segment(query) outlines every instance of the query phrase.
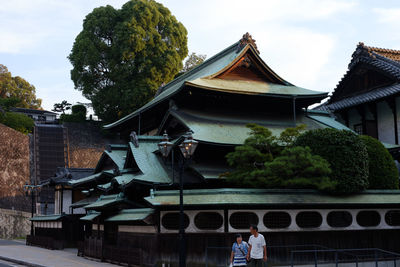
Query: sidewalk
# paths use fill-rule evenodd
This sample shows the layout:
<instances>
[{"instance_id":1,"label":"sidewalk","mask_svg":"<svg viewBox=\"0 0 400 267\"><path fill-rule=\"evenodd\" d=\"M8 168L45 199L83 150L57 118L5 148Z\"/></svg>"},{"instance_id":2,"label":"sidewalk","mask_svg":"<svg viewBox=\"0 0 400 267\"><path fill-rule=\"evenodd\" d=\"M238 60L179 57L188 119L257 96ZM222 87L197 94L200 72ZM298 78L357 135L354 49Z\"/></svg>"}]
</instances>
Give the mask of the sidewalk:
<instances>
[{"instance_id":1,"label":"sidewalk","mask_svg":"<svg viewBox=\"0 0 400 267\"><path fill-rule=\"evenodd\" d=\"M89 260L82 257L77 256L77 249L49 250L37 247L30 246L26 246L24 241L18 241L0 240L0 258L7 258L30 263L32 266L59 267L116 267L116 265L94 261Z\"/></svg>"}]
</instances>

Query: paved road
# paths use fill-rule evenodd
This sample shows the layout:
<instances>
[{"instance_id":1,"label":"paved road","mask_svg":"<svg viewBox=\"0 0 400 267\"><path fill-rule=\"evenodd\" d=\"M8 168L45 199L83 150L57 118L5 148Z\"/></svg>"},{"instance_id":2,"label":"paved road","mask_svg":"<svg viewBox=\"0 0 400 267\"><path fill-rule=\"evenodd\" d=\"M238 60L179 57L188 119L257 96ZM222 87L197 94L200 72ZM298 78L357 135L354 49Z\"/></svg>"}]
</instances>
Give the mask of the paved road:
<instances>
[{"instance_id":1,"label":"paved road","mask_svg":"<svg viewBox=\"0 0 400 267\"><path fill-rule=\"evenodd\" d=\"M4 261L0 261L0 267L22 267L24 266L20 265Z\"/></svg>"},{"instance_id":2,"label":"paved road","mask_svg":"<svg viewBox=\"0 0 400 267\"><path fill-rule=\"evenodd\" d=\"M0 257L4 257L48 267L116 267L116 265L100 262L92 261L82 257L77 257L77 249L53 250L49 250L37 247L29 246L25 245L24 241L20 240L15 241L3 240L0 239ZM16 267L21 265L10 263L0 261L0 267Z\"/></svg>"}]
</instances>

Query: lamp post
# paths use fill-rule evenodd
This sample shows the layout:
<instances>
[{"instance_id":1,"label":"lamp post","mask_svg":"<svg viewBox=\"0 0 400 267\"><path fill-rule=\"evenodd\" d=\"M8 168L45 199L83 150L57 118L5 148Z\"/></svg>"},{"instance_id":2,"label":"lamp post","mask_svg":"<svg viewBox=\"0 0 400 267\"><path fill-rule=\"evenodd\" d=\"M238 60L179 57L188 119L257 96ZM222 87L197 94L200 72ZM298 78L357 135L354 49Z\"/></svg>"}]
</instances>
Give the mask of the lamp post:
<instances>
[{"instance_id":1,"label":"lamp post","mask_svg":"<svg viewBox=\"0 0 400 267\"><path fill-rule=\"evenodd\" d=\"M31 194L31 217L35 216L34 215L34 206L35 198L37 194L41 189L41 186L39 185L30 184L26 183L23 188L27 195ZM33 236L34 232L33 225L33 221L31 221L31 236Z\"/></svg>"},{"instance_id":2,"label":"lamp post","mask_svg":"<svg viewBox=\"0 0 400 267\"><path fill-rule=\"evenodd\" d=\"M183 173L185 165L186 160L190 159L193 155L197 147L198 143L197 141L193 140L192 133L187 131L184 141L179 145L180 152L181 150L183 157L182 163L180 167L179 184L179 191L180 195L179 202L179 248L179 267L186 267L186 259L185 234L184 217L183 194L183 185L184 187L183 178ZM173 146L173 145L170 141L166 132L163 136L163 140L158 144L159 150L163 157L167 158Z\"/></svg>"}]
</instances>

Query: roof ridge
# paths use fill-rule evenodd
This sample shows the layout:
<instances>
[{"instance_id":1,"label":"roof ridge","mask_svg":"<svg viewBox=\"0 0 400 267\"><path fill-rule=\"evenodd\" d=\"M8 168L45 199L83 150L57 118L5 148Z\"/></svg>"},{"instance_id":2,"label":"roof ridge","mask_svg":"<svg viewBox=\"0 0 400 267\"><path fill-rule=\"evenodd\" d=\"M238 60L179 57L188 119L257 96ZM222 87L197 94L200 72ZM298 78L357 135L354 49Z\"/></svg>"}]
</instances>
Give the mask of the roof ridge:
<instances>
[{"instance_id":1,"label":"roof ridge","mask_svg":"<svg viewBox=\"0 0 400 267\"><path fill-rule=\"evenodd\" d=\"M169 87L179 82L184 81L184 79L201 69L207 66L215 60L223 56L233 48L237 48L239 44L240 41L238 41L233 44L218 53L207 59L203 62L180 76L174 79L161 88L160 92L158 92L156 96L169 89L169 88L166 87Z\"/></svg>"},{"instance_id":2,"label":"roof ridge","mask_svg":"<svg viewBox=\"0 0 400 267\"><path fill-rule=\"evenodd\" d=\"M376 47L372 46L368 46L363 43L364 42L359 42L358 46L361 46L365 48L370 51L377 52L375 51L390 53L399 53L400 55L400 50L384 48Z\"/></svg>"}]
</instances>

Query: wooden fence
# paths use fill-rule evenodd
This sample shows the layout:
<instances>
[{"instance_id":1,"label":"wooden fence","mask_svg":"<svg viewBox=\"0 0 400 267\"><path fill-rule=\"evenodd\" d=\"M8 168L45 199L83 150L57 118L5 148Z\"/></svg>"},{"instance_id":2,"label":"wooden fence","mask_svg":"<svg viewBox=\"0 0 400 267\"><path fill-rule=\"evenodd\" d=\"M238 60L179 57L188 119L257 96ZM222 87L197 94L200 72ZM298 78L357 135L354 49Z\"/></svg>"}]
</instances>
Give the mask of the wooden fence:
<instances>
[{"instance_id":1,"label":"wooden fence","mask_svg":"<svg viewBox=\"0 0 400 267\"><path fill-rule=\"evenodd\" d=\"M78 255L83 256L100 259L103 261L120 264L126 264L129 266L145 266L142 257L142 251L140 248L122 247L112 245L108 245L104 244L103 239L95 237L87 237L84 241L80 249L78 247Z\"/></svg>"},{"instance_id":2,"label":"wooden fence","mask_svg":"<svg viewBox=\"0 0 400 267\"><path fill-rule=\"evenodd\" d=\"M64 244L62 240L57 240L52 237L42 236L34 236L28 235L26 240L26 244L29 245L37 246L49 249L53 249L60 250L64 249Z\"/></svg>"}]
</instances>

